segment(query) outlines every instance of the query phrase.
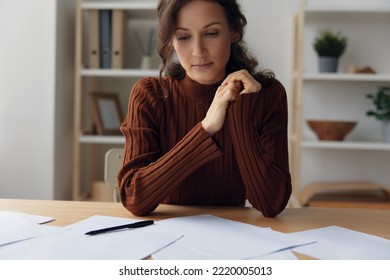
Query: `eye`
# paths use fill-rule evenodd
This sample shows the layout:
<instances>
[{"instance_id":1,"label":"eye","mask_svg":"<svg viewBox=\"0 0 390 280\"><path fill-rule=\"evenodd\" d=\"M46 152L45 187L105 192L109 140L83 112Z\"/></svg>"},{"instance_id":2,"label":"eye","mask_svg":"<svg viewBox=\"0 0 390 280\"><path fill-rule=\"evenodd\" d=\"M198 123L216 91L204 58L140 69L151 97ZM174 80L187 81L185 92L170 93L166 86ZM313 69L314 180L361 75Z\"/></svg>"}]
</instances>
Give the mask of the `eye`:
<instances>
[{"instance_id":1,"label":"eye","mask_svg":"<svg viewBox=\"0 0 390 280\"><path fill-rule=\"evenodd\" d=\"M176 39L179 41L182 41L187 40L191 37L188 35L176 35Z\"/></svg>"},{"instance_id":2,"label":"eye","mask_svg":"<svg viewBox=\"0 0 390 280\"><path fill-rule=\"evenodd\" d=\"M208 37L216 37L220 34L217 32L207 32L204 34Z\"/></svg>"}]
</instances>

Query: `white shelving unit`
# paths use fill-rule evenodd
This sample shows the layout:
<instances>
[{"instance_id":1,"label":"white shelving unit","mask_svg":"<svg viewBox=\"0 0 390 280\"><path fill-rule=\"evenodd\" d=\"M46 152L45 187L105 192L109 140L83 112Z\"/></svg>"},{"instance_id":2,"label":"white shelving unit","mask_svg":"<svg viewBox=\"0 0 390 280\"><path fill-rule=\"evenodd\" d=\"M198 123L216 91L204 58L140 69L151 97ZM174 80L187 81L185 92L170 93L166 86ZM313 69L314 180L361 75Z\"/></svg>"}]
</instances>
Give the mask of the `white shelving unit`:
<instances>
[{"instance_id":1,"label":"white shelving unit","mask_svg":"<svg viewBox=\"0 0 390 280\"><path fill-rule=\"evenodd\" d=\"M376 75L368 74L358 74L340 73L336 74L328 73L324 73L320 74L316 73L311 73L309 74L304 74L303 76L303 80L306 81L330 81L330 82L334 81L357 82L388 82L390 79L390 75L382 74L374 74Z\"/></svg>"},{"instance_id":2,"label":"white shelving unit","mask_svg":"<svg viewBox=\"0 0 390 280\"><path fill-rule=\"evenodd\" d=\"M390 4L379 0L369 4L363 2L342 4L335 2L329 4L322 1L302 0L300 10L294 18L294 56L292 76L293 87L292 110L292 125L290 141L291 146L291 166L294 194L297 198L306 185L318 182L328 182L369 181L390 188L390 143L383 143L381 137L380 122L372 118L366 116L366 111L375 107L365 96L368 93L375 93L379 85L390 84L390 57L388 53L390 46ZM340 60L338 73L318 73L317 66L317 56L312 46L317 31L324 28L329 28L335 31L341 31L348 39L347 50ZM305 122L309 119L317 119L357 121L357 125L343 141L320 141ZM359 68L370 66L378 73L375 74L361 74L347 73L347 69L352 63Z\"/></svg>"},{"instance_id":3,"label":"white shelving unit","mask_svg":"<svg viewBox=\"0 0 390 280\"><path fill-rule=\"evenodd\" d=\"M365 142L347 142L325 141L303 141L301 142L301 146L302 148L325 149L331 149L354 150L365 150L390 151L390 145L385 143Z\"/></svg>"},{"instance_id":4,"label":"white shelving unit","mask_svg":"<svg viewBox=\"0 0 390 280\"><path fill-rule=\"evenodd\" d=\"M76 16L75 80L74 93L75 98L74 111L74 140L73 163L73 200L85 200L90 194L92 183L103 179L104 155L107 150L114 147L123 147L124 137L120 135L98 135L93 133L93 126L91 108L91 101L88 94L92 91L102 91L118 93L123 113L126 113L128 99L131 88L135 81L141 78L150 76L155 77L159 75L157 54L153 58L156 65L153 69L139 69L142 52L135 38L135 29L142 36L146 36L148 29L157 27L156 8L157 0L78 0ZM125 19L124 38L125 46L124 50L125 56L123 69L94 69L88 68L88 11L101 9L116 10L125 10Z\"/></svg>"},{"instance_id":5,"label":"white shelving unit","mask_svg":"<svg viewBox=\"0 0 390 280\"><path fill-rule=\"evenodd\" d=\"M121 70L115 69L81 69L81 73L80 71L81 76L86 77L113 77L134 78L139 78L147 76L156 76L160 75L158 70L132 69L119 69Z\"/></svg>"}]
</instances>

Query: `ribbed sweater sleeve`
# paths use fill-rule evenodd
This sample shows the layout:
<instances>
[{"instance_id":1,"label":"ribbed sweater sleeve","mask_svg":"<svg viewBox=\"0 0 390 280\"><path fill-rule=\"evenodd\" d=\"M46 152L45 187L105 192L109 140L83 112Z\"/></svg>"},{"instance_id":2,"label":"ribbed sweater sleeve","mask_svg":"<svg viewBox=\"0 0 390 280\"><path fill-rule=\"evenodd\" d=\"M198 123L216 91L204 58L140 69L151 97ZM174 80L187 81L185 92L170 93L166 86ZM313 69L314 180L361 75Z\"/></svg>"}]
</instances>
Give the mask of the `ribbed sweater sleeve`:
<instances>
[{"instance_id":1,"label":"ribbed sweater sleeve","mask_svg":"<svg viewBox=\"0 0 390 280\"><path fill-rule=\"evenodd\" d=\"M286 206L291 194L291 182L288 163L287 120L287 100L285 90L279 82L276 82L257 93L248 94L238 96L236 100L230 104L227 115L230 134L232 138L235 153L242 178L245 185L247 198L253 207L262 212L264 216L273 217L280 213Z\"/></svg>"},{"instance_id":2,"label":"ribbed sweater sleeve","mask_svg":"<svg viewBox=\"0 0 390 280\"><path fill-rule=\"evenodd\" d=\"M181 182L201 166L210 161L220 156L222 153L209 135L202 127L200 123L196 125L170 150L162 155L160 139L161 131L160 127L164 112L163 106L159 97L160 92L156 81L150 78L139 81L133 88L130 96L128 114L121 127L122 132L125 137L124 164L118 175L118 181L122 203L129 211L138 216L145 215L154 210L169 193L179 186Z\"/></svg>"}]
</instances>

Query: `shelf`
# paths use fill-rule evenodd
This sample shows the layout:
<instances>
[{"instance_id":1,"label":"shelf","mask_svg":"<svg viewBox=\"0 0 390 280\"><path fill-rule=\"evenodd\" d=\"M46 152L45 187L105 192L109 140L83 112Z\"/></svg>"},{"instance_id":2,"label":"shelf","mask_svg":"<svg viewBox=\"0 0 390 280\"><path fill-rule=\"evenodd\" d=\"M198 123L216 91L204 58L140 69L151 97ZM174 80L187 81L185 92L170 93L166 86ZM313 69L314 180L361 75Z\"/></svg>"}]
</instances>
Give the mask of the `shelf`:
<instances>
[{"instance_id":1,"label":"shelf","mask_svg":"<svg viewBox=\"0 0 390 280\"><path fill-rule=\"evenodd\" d=\"M309 74L304 74L302 78L306 81L339 81L344 82L342 81L348 82L352 81L361 82L389 82L390 84L390 74L360 74L340 73L313 73Z\"/></svg>"},{"instance_id":2,"label":"shelf","mask_svg":"<svg viewBox=\"0 0 390 280\"><path fill-rule=\"evenodd\" d=\"M359 142L337 141L319 141L311 140L313 141L305 140L307 141L302 141L301 146L302 148L321 149L332 149L355 150L367 150L376 151L374 150L381 151L390 151L390 143L376 142Z\"/></svg>"},{"instance_id":3,"label":"shelf","mask_svg":"<svg viewBox=\"0 0 390 280\"><path fill-rule=\"evenodd\" d=\"M105 161L104 154L113 147L123 147L125 143L125 137L120 133L112 135L96 135L92 128L95 122L96 112L104 110L114 111L111 104L99 102L95 107L92 99L88 97L89 92L99 91L117 94L120 108L124 109L131 88L141 79L151 77L156 78L160 76L159 64L161 63L158 56L152 55L151 60L151 67L141 69L142 55L141 49L137 50L130 50L127 46L136 46L135 31L139 31L143 41L153 27L157 31L158 21L156 11L158 0L77 0L75 43L75 63L74 118L73 187L72 185L73 199L89 196L94 181L100 181L104 179L103 172ZM101 35L98 24L101 10L121 11L114 22L121 24L121 28L116 29L110 33L118 35L111 39L111 44L116 43L123 44L123 55L122 68L99 68L100 63L91 59L90 51L96 47L99 51L99 39ZM117 118L115 114L106 117ZM116 126L121 125L116 122Z\"/></svg>"},{"instance_id":4,"label":"shelf","mask_svg":"<svg viewBox=\"0 0 390 280\"><path fill-rule=\"evenodd\" d=\"M367 120L364 112L371 106L365 96L379 86L390 84L390 70L386 56L390 43L387 31L390 25L390 2L386 0L353 0L341 1L315 0L300 0L300 10L293 22L294 28L293 54L297 54L292 67L293 92L291 101L293 108L292 131L289 135L291 147L291 174L295 193L299 193L303 188L312 182L321 181L356 181L365 180L388 186L390 165L389 157L390 153L390 143L382 142L378 135L379 131L378 124ZM327 28L345 33L350 44L342 61L338 73L318 73L318 56L312 46L317 32L323 28ZM305 125L305 121L312 118L321 119L331 119L354 120L359 122L359 129L354 136L343 141L320 141ZM360 67L371 66L377 73L351 73L346 71L353 65Z\"/></svg>"},{"instance_id":5,"label":"shelf","mask_svg":"<svg viewBox=\"0 0 390 280\"><path fill-rule=\"evenodd\" d=\"M83 144L123 144L125 143L125 139L124 136L109 135L105 136L99 135L83 135L81 136L80 137L79 142Z\"/></svg>"},{"instance_id":6,"label":"shelf","mask_svg":"<svg viewBox=\"0 0 390 280\"><path fill-rule=\"evenodd\" d=\"M374 5L373 3L369 3L372 5L367 5L356 3L353 5L346 5L340 4L336 5L320 4L306 4L305 11L306 15L315 15L332 13L341 14L347 13L350 14L354 14L365 13L363 14L372 13L382 14L385 13L390 13L390 4L383 5L383 2L379 5Z\"/></svg>"},{"instance_id":7,"label":"shelf","mask_svg":"<svg viewBox=\"0 0 390 280\"><path fill-rule=\"evenodd\" d=\"M114 9L135 10L151 10L155 11L156 9L156 1L152 0L146 0L140 1L142 0L132 1L123 1L117 0L107 1L100 1L96 0L88 1L85 0L81 5L82 10L83 9Z\"/></svg>"},{"instance_id":8,"label":"shelf","mask_svg":"<svg viewBox=\"0 0 390 280\"><path fill-rule=\"evenodd\" d=\"M137 77L141 78L146 76L157 77L159 76L159 70L155 69L148 70L140 69L82 69L81 71L81 75L85 77Z\"/></svg>"}]
</instances>

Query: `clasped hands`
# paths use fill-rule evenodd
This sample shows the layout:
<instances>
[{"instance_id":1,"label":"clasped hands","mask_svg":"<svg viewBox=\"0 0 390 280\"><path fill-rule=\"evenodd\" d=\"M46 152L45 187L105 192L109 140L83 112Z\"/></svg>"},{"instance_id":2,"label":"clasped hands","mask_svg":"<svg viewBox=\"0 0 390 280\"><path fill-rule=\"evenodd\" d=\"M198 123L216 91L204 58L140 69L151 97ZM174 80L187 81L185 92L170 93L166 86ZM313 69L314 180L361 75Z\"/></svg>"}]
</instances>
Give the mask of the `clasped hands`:
<instances>
[{"instance_id":1,"label":"clasped hands","mask_svg":"<svg viewBox=\"0 0 390 280\"><path fill-rule=\"evenodd\" d=\"M211 105L207 112L205 117L202 122L203 128L211 135L212 135L219 131L222 127L225 119L226 113L229 103L236 99L237 95L255 93L259 92L261 88L261 84L252 77L247 70L239 70L228 75L218 88L215 95Z\"/></svg>"}]
</instances>

